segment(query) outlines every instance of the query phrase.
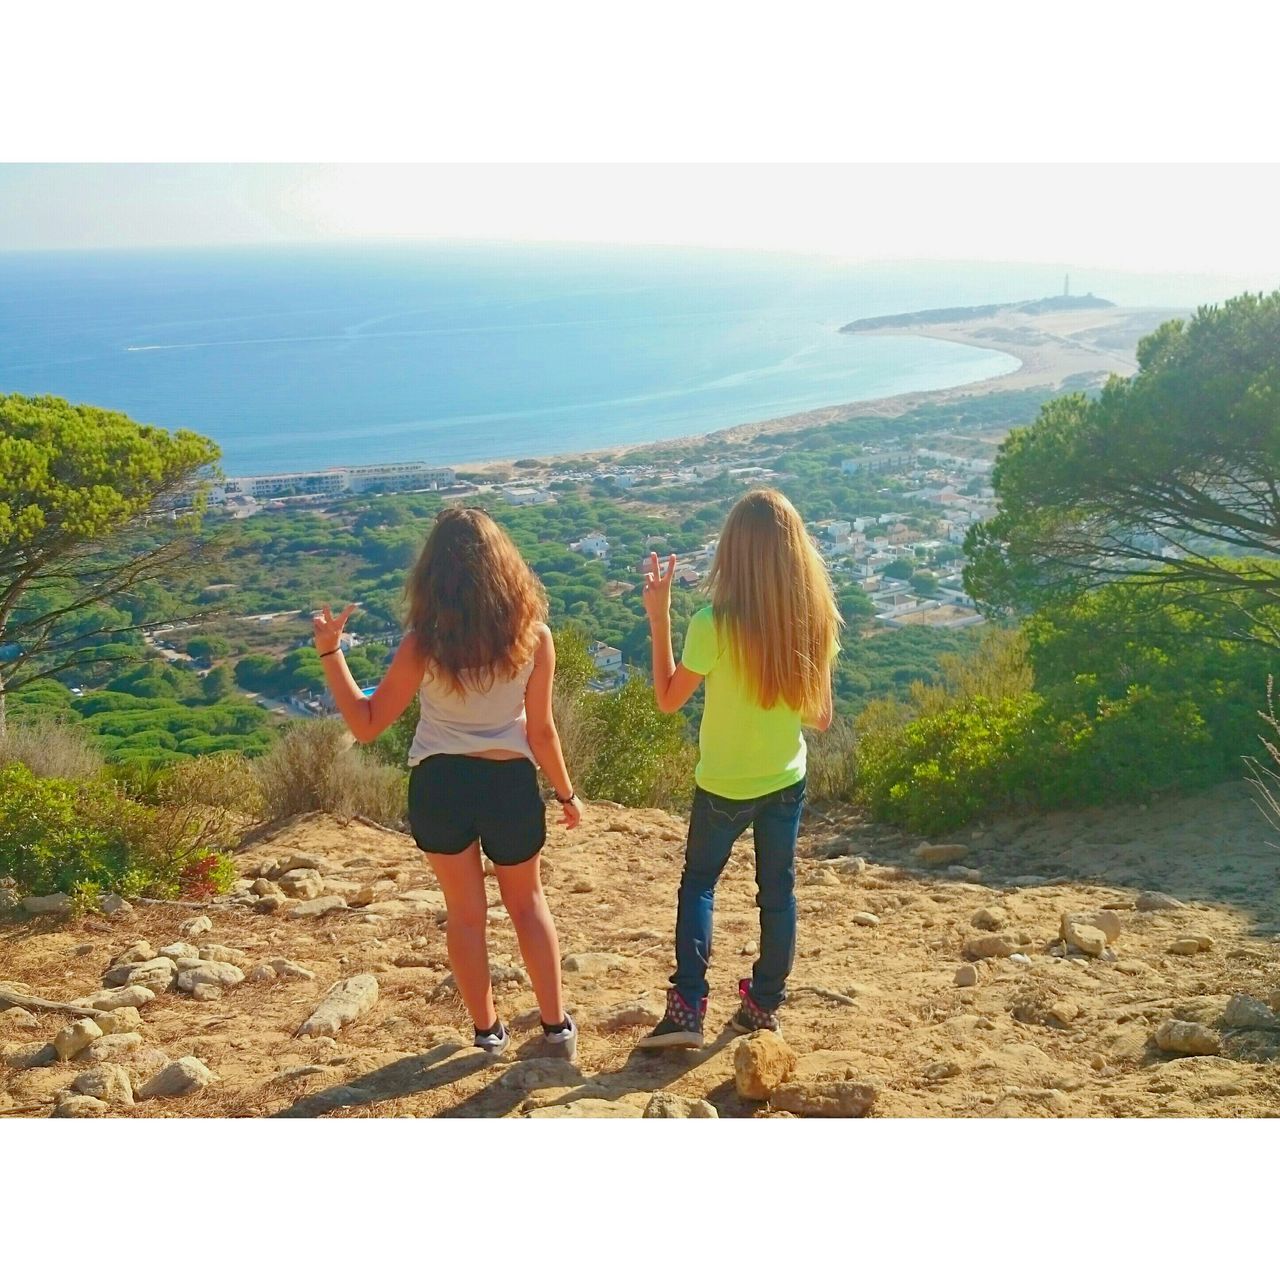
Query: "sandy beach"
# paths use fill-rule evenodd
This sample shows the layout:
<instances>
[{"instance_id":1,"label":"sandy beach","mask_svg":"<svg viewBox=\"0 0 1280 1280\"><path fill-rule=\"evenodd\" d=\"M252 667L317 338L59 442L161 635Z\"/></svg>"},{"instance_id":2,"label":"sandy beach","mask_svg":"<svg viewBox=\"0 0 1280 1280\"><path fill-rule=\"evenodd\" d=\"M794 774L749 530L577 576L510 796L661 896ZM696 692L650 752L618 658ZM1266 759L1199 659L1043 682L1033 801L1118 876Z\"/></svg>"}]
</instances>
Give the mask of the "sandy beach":
<instances>
[{"instance_id":1,"label":"sandy beach","mask_svg":"<svg viewBox=\"0 0 1280 1280\"><path fill-rule=\"evenodd\" d=\"M1054 390L1067 381L1101 381L1113 374L1126 377L1136 371L1136 347L1141 338L1168 319L1187 314L1179 309L1114 307L1105 309L1029 315L1010 309L976 320L874 329L874 336L916 336L1003 352L1017 358L1021 365L1009 374L948 388L815 408L781 417L734 425L710 433L538 458L547 471L573 460L588 462L606 458L620 461L637 452L661 448L749 445L759 435L815 427L857 416L894 417L923 406L944 404L1001 391L1040 387ZM511 470L514 459L500 459L459 466L462 472L495 480ZM526 467L518 472L522 479L536 480L540 470ZM847 340L857 343L860 335L850 334Z\"/></svg>"}]
</instances>

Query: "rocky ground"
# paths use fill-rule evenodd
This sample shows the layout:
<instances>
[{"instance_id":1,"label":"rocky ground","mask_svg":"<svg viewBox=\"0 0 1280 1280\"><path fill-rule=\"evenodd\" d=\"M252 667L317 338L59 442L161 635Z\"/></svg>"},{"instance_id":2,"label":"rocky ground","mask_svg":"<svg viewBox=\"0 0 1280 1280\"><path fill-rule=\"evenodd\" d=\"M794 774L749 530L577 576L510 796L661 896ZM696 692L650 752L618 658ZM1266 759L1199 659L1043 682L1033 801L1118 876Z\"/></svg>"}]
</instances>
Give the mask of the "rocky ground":
<instances>
[{"instance_id":1,"label":"rocky ground","mask_svg":"<svg viewBox=\"0 0 1280 1280\"><path fill-rule=\"evenodd\" d=\"M957 834L951 846L922 846L846 812L811 813L801 838L799 953L783 1024L784 1044L765 1033L744 1045L723 1030L756 944L750 837L740 843L720 888L706 1049L643 1055L633 1045L662 1010L684 825L663 812L594 805L577 833L553 832L545 855L548 892L561 932L569 1000L583 1027L577 1065L541 1057L536 1013L511 928L492 884L491 949L500 1011L518 1028L509 1058L494 1064L470 1046L469 1022L448 981L441 896L408 838L370 824L315 814L254 835L237 857L244 877L234 898L204 906L116 904L114 915L78 919L13 912L0 926L0 989L76 1006L66 1011L0 1011L0 1113L12 1116L642 1116L1279 1116L1280 1104L1280 851L1243 785L1146 807L1010 819Z\"/></svg>"}]
</instances>

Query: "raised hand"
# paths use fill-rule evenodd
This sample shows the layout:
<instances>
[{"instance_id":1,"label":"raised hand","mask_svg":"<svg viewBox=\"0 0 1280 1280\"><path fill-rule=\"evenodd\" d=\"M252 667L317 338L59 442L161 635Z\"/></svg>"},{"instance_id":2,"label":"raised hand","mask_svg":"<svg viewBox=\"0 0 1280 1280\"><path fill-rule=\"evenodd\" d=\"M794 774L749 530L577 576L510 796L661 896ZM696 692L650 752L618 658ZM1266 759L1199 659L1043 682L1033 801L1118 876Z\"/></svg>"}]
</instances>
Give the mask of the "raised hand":
<instances>
[{"instance_id":1,"label":"raised hand","mask_svg":"<svg viewBox=\"0 0 1280 1280\"><path fill-rule=\"evenodd\" d=\"M651 553L649 567L644 576L642 601L647 614L651 621L669 615L672 582L677 561L677 556L673 553L668 558L665 574L663 573L656 553Z\"/></svg>"},{"instance_id":2,"label":"raised hand","mask_svg":"<svg viewBox=\"0 0 1280 1280\"><path fill-rule=\"evenodd\" d=\"M355 604L350 604L334 619L330 609L326 604L321 612L313 616L313 628L316 647L319 653L324 654L339 648L342 635L346 623L356 608Z\"/></svg>"}]
</instances>

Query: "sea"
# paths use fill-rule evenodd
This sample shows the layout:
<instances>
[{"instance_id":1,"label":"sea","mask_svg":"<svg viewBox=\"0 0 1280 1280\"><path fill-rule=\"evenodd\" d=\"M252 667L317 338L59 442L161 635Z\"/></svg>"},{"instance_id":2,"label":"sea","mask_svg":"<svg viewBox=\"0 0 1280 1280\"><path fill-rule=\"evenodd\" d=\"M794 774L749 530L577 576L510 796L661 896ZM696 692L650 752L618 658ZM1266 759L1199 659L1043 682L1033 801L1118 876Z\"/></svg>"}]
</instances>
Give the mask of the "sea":
<instances>
[{"instance_id":1,"label":"sea","mask_svg":"<svg viewBox=\"0 0 1280 1280\"><path fill-rule=\"evenodd\" d=\"M247 475L377 462L420 460L440 465L555 454L697 434L822 406L961 385L1011 372L1018 361L1001 352L919 337L841 334L841 325L865 316L1038 297L1062 291L1060 266L854 263L807 256L689 249L457 243L380 243L88 252L0 253L0 391L55 395L118 410L148 424L196 430L218 442L227 475ZM1130 305L1169 302L1168 282L1096 277L1077 284Z\"/></svg>"}]
</instances>

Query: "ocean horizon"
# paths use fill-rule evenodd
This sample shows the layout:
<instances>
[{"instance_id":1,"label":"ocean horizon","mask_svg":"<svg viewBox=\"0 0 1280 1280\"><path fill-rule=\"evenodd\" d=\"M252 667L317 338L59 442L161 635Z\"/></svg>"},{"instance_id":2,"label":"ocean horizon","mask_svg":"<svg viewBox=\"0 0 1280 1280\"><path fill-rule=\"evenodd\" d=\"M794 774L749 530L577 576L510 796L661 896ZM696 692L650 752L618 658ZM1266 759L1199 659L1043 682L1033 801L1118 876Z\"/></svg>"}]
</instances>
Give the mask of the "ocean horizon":
<instances>
[{"instance_id":1,"label":"ocean horizon","mask_svg":"<svg viewBox=\"0 0 1280 1280\"><path fill-rule=\"evenodd\" d=\"M122 411L144 423L195 430L219 443L224 471L237 475L407 460L445 465L607 448L703 433L829 405L962 385L1012 372L1019 362L1005 353L924 338L841 334L840 326L861 317L935 307L1019 300L1061 292L1061 273L1048 266L971 264L845 264L799 256L700 250L455 243L0 254L0 391L59 396ZM1130 305L1168 303L1167 281L1090 275L1077 286Z\"/></svg>"}]
</instances>

